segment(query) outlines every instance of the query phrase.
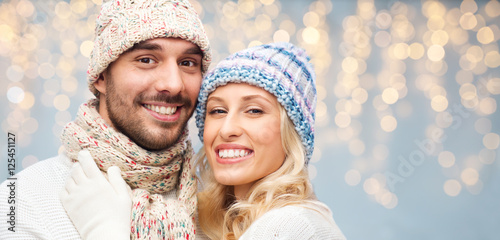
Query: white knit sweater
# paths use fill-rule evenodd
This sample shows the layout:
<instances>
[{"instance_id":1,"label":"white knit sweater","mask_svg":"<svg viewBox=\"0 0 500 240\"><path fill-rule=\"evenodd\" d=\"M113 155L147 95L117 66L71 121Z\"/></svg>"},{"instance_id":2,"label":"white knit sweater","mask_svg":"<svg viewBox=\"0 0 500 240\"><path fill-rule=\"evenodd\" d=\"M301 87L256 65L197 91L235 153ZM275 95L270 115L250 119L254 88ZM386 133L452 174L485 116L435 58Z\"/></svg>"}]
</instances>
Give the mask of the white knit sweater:
<instances>
[{"instance_id":1,"label":"white knit sweater","mask_svg":"<svg viewBox=\"0 0 500 240\"><path fill-rule=\"evenodd\" d=\"M269 211L256 220L245 232L238 240L261 240L263 239L270 240L345 240L345 237L332 218L330 210L326 206L292 205Z\"/></svg>"},{"instance_id":2,"label":"white knit sweater","mask_svg":"<svg viewBox=\"0 0 500 240\"><path fill-rule=\"evenodd\" d=\"M15 205L8 204L8 199L10 192L8 184L13 181L7 180L0 185L0 239L6 239L10 240L19 239L25 240L36 239L49 239L51 240L82 239L66 213L59 199L59 195L70 173L72 164L66 155L59 155L59 156L42 161L27 168L16 175L15 186ZM7 214L10 210L10 206L15 206L15 233L8 230L11 225L6 221L9 221ZM163 195L167 198L175 198L175 190Z\"/></svg>"}]
</instances>

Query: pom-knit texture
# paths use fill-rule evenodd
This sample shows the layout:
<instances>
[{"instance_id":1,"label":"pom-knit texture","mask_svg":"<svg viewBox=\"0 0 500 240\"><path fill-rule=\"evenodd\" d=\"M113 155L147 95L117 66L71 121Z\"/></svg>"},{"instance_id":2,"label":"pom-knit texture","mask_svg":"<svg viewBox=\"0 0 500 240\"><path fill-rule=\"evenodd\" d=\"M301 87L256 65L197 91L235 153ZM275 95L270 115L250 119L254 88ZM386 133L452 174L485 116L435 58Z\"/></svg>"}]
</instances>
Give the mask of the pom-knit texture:
<instances>
[{"instance_id":1,"label":"pom-knit texture","mask_svg":"<svg viewBox=\"0 0 500 240\"><path fill-rule=\"evenodd\" d=\"M80 150L85 149L89 150L98 167L105 173L110 166L120 167L122 176L132 190L131 239L195 239L195 234L194 218L197 204L196 193L197 188L195 179L192 173L192 164L191 160L193 152L186 128L179 140L166 150L155 152L148 151L140 147L126 136L107 125L96 109L98 102L95 98L86 103L82 104L78 112L76 120L66 125L61 136L61 140L68 156L75 161ZM161 194L177 189L177 199L164 200Z\"/></svg>"},{"instance_id":2,"label":"pom-knit texture","mask_svg":"<svg viewBox=\"0 0 500 240\"><path fill-rule=\"evenodd\" d=\"M205 33L203 25L192 5L186 0L105 0L101 7L101 11L96 21L94 47L90 56L90 60L87 72L88 76L88 85L91 92L97 96L98 92L93 84L104 70L124 52L130 48L135 44L146 40L163 37L180 38L191 42L199 46L203 53L202 66L203 72L206 72L211 62L211 52L208 38Z\"/></svg>"},{"instance_id":3,"label":"pom-knit texture","mask_svg":"<svg viewBox=\"0 0 500 240\"><path fill-rule=\"evenodd\" d=\"M315 74L308 55L303 49L297 47L290 43L273 43L249 48L233 54L222 61L211 71L204 78L198 99L199 103L196 110L196 123L199 130L199 136L202 142L203 138L204 123L206 111L206 102L209 95L218 87L223 86L229 83L245 83L260 87L276 96L278 101L285 109L290 119L292 120L306 150L307 163L310 159L312 155L314 147L314 129L316 98Z\"/></svg>"}]
</instances>

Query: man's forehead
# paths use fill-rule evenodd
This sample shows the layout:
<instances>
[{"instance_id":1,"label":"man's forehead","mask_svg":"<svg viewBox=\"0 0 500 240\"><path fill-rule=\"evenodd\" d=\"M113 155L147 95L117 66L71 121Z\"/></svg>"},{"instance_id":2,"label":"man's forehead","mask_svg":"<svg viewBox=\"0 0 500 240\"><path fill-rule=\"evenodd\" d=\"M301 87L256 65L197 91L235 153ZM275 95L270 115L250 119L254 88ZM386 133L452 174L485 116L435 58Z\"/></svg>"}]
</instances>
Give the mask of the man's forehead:
<instances>
[{"instance_id":1,"label":"man's forehead","mask_svg":"<svg viewBox=\"0 0 500 240\"><path fill-rule=\"evenodd\" d=\"M135 44L130 48L126 51L123 53L139 50L144 50L161 51L166 49L164 49L164 45L162 42L163 40L174 41L178 42L185 43L187 47L185 51L185 53L190 54L196 54L203 55L203 54L200 48L195 44L186 40L178 38L157 38L153 39L149 39Z\"/></svg>"}]
</instances>

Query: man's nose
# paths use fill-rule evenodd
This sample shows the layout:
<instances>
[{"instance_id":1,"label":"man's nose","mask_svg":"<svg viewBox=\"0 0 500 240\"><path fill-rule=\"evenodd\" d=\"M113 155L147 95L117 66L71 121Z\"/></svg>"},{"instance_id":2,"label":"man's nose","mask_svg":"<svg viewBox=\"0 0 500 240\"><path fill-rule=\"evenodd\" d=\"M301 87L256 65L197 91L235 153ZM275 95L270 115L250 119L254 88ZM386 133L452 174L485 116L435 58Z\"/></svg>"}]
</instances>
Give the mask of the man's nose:
<instances>
[{"instance_id":1,"label":"man's nose","mask_svg":"<svg viewBox=\"0 0 500 240\"><path fill-rule=\"evenodd\" d=\"M168 92L168 94L174 96L179 94L184 88L184 84L181 70L176 62L171 61L169 62L167 61L159 66L159 70L156 77L155 85L155 89L159 92Z\"/></svg>"}]
</instances>

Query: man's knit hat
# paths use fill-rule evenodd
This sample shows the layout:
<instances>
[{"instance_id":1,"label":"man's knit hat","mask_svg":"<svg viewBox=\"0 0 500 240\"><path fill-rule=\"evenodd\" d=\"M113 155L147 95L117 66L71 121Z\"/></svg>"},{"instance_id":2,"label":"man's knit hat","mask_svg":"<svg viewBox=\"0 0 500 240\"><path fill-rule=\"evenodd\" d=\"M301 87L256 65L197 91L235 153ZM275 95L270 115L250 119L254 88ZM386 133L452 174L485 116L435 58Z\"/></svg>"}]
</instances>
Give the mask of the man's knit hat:
<instances>
[{"instance_id":1,"label":"man's knit hat","mask_svg":"<svg viewBox=\"0 0 500 240\"><path fill-rule=\"evenodd\" d=\"M100 14L96 20L94 48L91 54L88 70L88 83L90 91L97 96L98 92L93 84L104 70L124 52L137 43L147 40L162 37L180 38L191 42L199 46L203 53L202 68L203 73L207 72L211 59L211 52L209 42L200 19L193 7L187 0L104 0L102 5Z\"/></svg>"},{"instance_id":2,"label":"man's knit hat","mask_svg":"<svg viewBox=\"0 0 500 240\"><path fill-rule=\"evenodd\" d=\"M202 142L206 109L206 104L208 96L219 87L231 83L245 83L260 87L272 94L275 95L278 101L285 109L290 119L292 120L306 150L306 165L312 155L314 147L314 127L316 102L317 96L315 82L315 74L308 55L303 49L297 47L290 43L273 43L246 49L231 55L222 61L211 71L204 78L198 99L198 105L196 109L196 123L199 130L199 136Z\"/></svg>"}]
</instances>

